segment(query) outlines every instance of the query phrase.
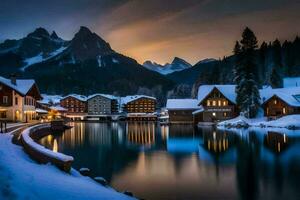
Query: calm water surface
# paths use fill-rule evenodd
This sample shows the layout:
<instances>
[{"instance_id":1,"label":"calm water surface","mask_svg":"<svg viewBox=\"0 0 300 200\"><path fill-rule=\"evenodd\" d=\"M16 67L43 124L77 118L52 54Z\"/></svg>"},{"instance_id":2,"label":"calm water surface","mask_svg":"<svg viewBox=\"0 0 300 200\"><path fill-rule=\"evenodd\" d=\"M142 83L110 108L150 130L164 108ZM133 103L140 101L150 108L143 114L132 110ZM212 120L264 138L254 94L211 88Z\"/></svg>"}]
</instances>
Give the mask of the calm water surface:
<instances>
[{"instance_id":1,"label":"calm water surface","mask_svg":"<svg viewBox=\"0 0 300 200\"><path fill-rule=\"evenodd\" d=\"M77 169L84 167L90 168L93 176L102 176L108 181L110 185L120 191L128 190L133 192L137 197L149 200L166 199L186 200L201 199L286 199L300 199L300 131L274 130L241 130L237 131L219 130L210 127L196 128L184 125L160 126L154 123L72 123L73 128L54 136L48 136L38 141L44 146L75 157L73 167Z\"/></svg>"}]
</instances>

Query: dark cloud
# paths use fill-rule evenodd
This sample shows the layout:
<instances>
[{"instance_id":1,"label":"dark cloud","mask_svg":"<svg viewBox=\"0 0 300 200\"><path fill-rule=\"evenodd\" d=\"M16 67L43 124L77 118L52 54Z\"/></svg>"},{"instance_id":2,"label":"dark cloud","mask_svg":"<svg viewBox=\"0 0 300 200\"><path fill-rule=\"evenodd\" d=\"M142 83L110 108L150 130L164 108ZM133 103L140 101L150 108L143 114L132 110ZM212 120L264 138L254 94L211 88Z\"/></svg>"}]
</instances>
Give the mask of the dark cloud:
<instances>
[{"instance_id":1,"label":"dark cloud","mask_svg":"<svg viewBox=\"0 0 300 200\"><path fill-rule=\"evenodd\" d=\"M210 57L220 57L231 53L234 41L238 39L243 28L248 25L256 32L260 40L272 40L277 37L281 39L290 39L300 32L300 28L297 24L300 17L300 4L299 0L197 0L76 0L63 0L41 1L35 0L19 1L13 0L7 1L1 1L0 12L0 39L21 37L38 26L42 26L51 30L55 30L66 39L70 39L78 29L80 25L87 25L107 40L115 49L135 58L141 62L147 59L153 59L159 62L166 62L171 60L173 56L180 56L194 63L203 58Z\"/></svg>"}]
</instances>

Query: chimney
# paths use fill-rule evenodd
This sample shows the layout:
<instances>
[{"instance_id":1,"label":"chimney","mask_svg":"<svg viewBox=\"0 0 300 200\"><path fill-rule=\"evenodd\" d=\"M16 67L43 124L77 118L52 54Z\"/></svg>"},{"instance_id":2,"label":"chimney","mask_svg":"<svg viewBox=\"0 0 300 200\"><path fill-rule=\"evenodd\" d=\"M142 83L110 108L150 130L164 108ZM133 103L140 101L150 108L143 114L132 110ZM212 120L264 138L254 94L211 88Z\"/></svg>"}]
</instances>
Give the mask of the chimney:
<instances>
[{"instance_id":1,"label":"chimney","mask_svg":"<svg viewBox=\"0 0 300 200\"><path fill-rule=\"evenodd\" d=\"M16 85L16 80L17 76L15 74L11 74L10 77L11 83L15 85Z\"/></svg>"}]
</instances>

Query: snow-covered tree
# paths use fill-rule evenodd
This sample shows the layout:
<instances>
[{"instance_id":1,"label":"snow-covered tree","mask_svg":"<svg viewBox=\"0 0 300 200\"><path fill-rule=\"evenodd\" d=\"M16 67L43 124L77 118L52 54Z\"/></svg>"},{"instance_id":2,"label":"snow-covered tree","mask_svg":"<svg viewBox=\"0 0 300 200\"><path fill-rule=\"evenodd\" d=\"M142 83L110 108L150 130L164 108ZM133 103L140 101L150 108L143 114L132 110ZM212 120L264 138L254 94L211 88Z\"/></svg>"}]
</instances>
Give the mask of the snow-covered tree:
<instances>
[{"instance_id":1,"label":"snow-covered tree","mask_svg":"<svg viewBox=\"0 0 300 200\"><path fill-rule=\"evenodd\" d=\"M234 52L236 56L235 75L235 81L237 85L236 90L237 95L236 99L238 107L239 107L241 112L245 114L246 117L252 118L256 116L259 107L260 97L258 87L258 81L257 66L255 60L255 51L257 48L257 40L255 35L252 30L247 27L244 31L242 35L242 40L235 45Z\"/></svg>"}]
</instances>

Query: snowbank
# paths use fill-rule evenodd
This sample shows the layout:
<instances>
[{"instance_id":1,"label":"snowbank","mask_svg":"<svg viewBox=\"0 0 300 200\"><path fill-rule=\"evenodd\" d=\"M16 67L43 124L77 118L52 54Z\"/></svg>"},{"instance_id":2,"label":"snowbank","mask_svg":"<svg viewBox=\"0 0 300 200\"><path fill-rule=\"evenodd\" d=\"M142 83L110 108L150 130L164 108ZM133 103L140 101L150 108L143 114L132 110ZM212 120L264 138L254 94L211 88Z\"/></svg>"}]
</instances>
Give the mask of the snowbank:
<instances>
[{"instance_id":1,"label":"snowbank","mask_svg":"<svg viewBox=\"0 0 300 200\"><path fill-rule=\"evenodd\" d=\"M41 200L39 199L48 200L56 199L73 200L129 200L133 198L117 192L111 188L105 187L88 177L81 176L76 170L72 169L70 174L62 172L54 166L50 165L41 165L34 162L25 154L21 147L11 144L12 135L2 134L0 136L0 191L0 199L20 199Z\"/></svg>"},{"instance_id":2,"label":"snowbank","mask_svg":"<svg viewBox=\"0 0 300 200\"><path fill-rule=\"evenodd\" d=\"M291 129L300 129L300 115L289 115L280 118L276 120L264 122L263 124L268 127L275 127L279 128L281 127Z\"/></svg>"},{"instance_id":3,"label":"snowbank","mask_svg":"<svg viewBox=\"0 0 300 200\"><path fill-rule=\"evenodd\" d=\"M58 152L54 152L46 148L45 147L34 142L30 135L34 131L45 128L50 128L50 125L48 124L44 125L36 125L26 129L22 132L22 138L25 143L35 150L47 156L60 160L64 162L73 161L73 157L69 156L63 154Z\"/></svg>"},{"instance_id":4,"label":"snowbank","mask_svg":"<svg viewBox=\"0 0 300 200\"><path fill-rule=\"evenodd\" d=\"M217 124L217 126L221 126L237 128L259 127L268 127L281 128L296 129L300 129L300 115L288 115L275 120L269 121L268 122L266 117L265 117L250 119L246 118L243 116L239 116L236 118L224 121Z\"/></svg>"}]
</instances>

